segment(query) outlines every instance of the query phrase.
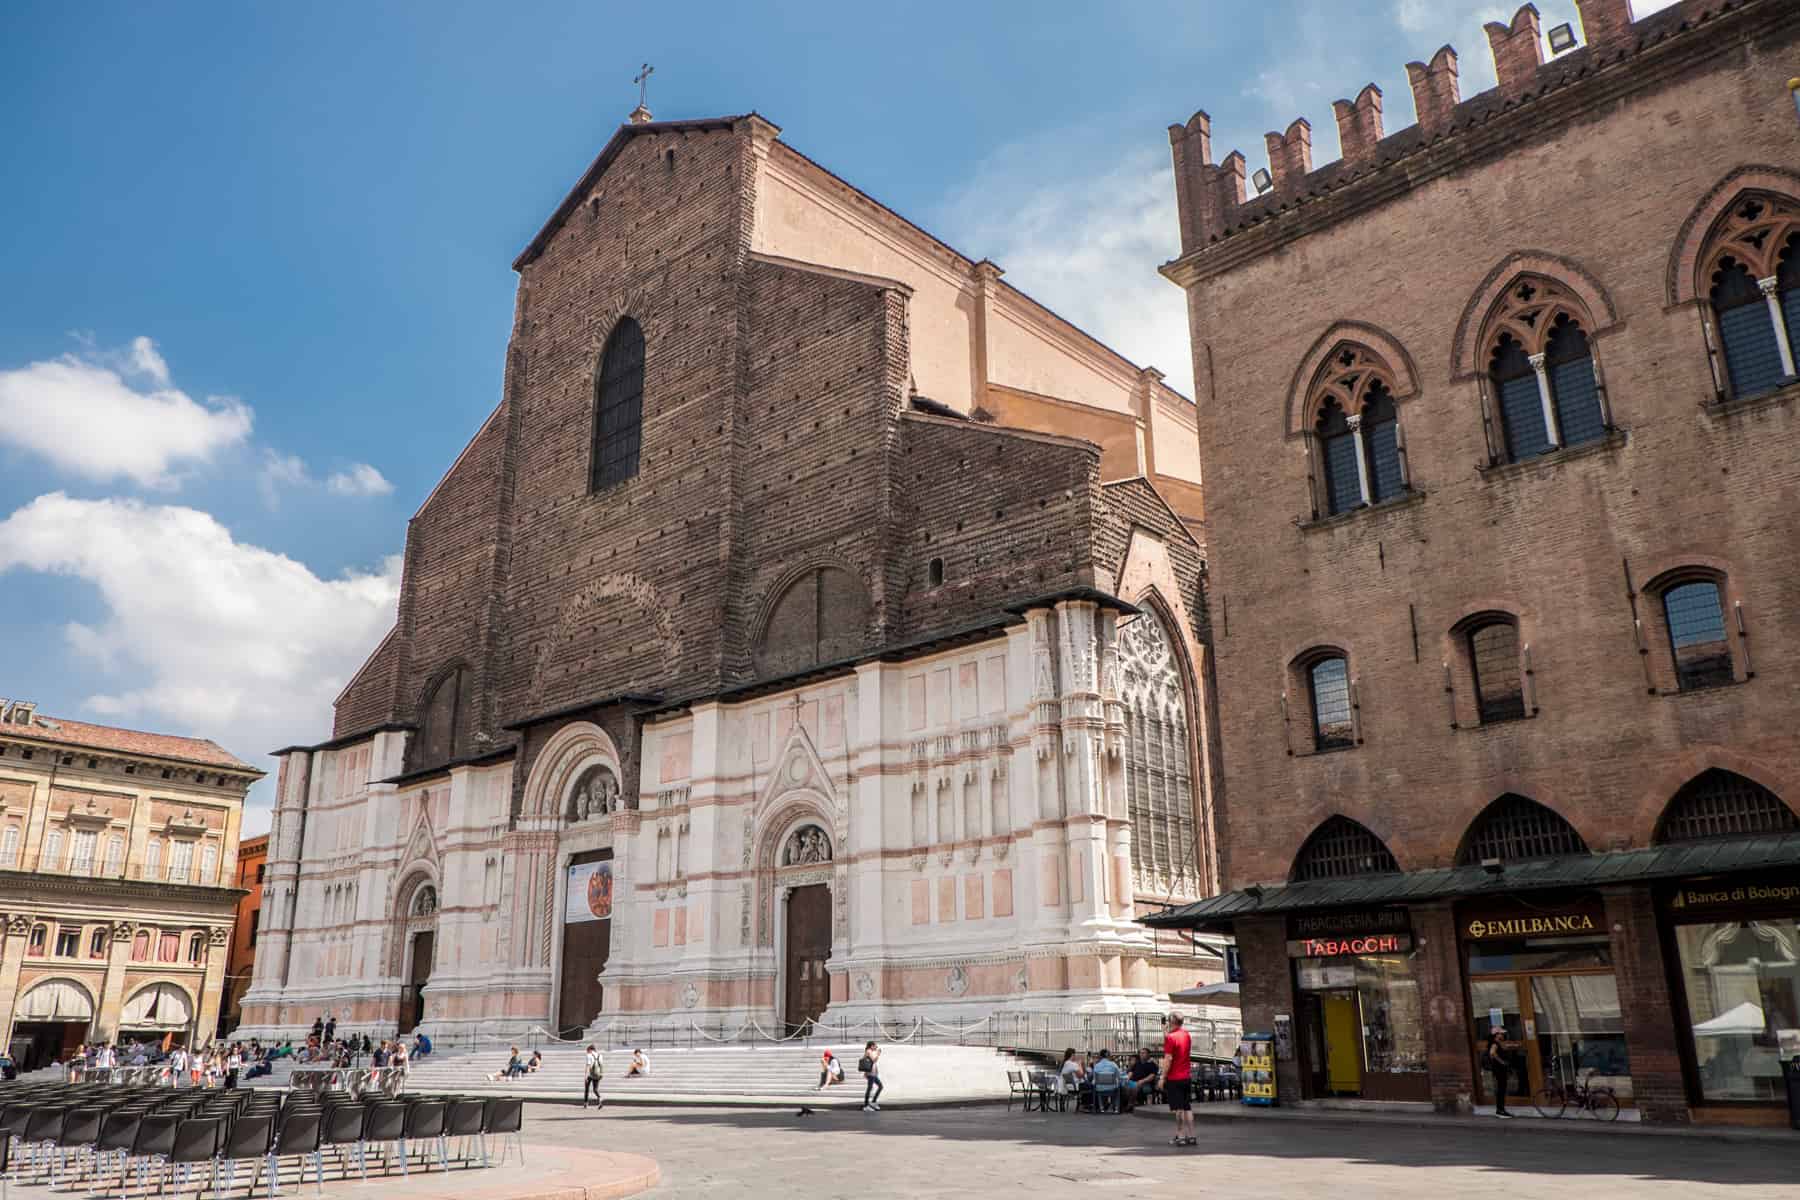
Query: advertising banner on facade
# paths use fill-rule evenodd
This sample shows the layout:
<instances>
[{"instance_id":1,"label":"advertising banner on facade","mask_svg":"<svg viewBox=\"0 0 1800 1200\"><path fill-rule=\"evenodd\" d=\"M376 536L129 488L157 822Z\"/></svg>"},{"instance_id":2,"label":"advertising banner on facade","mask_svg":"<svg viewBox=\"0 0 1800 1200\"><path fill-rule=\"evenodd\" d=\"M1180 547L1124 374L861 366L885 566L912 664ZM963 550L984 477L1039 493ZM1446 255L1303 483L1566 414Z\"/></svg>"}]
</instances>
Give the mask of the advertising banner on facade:
<instances>
[{"instance_id":1,"label":"advertising banner on facade","mask_svg":"<svg viewBox=\"0 0 1800 1200\"><path fill-rule=\"evenodd\" d=\"M565 923L571 924L606 920L610 919L613 901L612 882L612 861L600 861L569 865L565 910Z\"/></svg>"}]
</instances>

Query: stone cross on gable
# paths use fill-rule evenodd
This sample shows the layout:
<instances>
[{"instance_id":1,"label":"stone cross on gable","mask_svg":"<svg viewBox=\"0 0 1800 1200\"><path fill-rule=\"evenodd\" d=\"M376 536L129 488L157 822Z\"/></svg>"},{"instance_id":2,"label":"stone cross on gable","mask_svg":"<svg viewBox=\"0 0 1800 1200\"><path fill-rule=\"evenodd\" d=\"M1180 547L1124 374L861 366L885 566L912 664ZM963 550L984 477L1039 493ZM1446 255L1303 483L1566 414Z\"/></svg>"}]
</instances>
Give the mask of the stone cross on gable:
<instances>
[{"instance_id":1,"label":"stone cross on gable","mask_svg":"<svg viewBox=\"0 0 1800 1200\"><path fill-rule=\"evenodd\" d=\"M630 115L631 122L635 124L646 123L652 119L651 113L647 106L647 88L648 80L655 70L647 61L633 80L640 87L640 99L639 104Z\"/></svg>"}]
</instances>

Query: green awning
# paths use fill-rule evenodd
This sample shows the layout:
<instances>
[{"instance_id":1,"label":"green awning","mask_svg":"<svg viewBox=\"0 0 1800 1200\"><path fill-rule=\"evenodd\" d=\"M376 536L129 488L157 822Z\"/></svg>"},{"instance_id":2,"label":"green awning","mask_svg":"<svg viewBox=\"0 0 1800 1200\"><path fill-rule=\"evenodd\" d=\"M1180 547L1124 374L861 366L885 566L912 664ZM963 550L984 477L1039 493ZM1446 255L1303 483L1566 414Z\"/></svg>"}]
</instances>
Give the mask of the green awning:
<instances>
[{"instance_id":1,"label":"green awning","mask_svg":"<svg viewBox=\"0 0 1800 1200\"><path fill-rule=\"evenodd\" d=\"M1226 929L1239 917L1419 902L1450 897L1507 895L1527 891L1586 888L1800 865L1800 832L1703 841L1617 852L1576 855L1508 863L1498 873L1478 865L1292 883L1226 893L1141 918L1141 924L1157 928Z\"/></svg>"}]
</instances>

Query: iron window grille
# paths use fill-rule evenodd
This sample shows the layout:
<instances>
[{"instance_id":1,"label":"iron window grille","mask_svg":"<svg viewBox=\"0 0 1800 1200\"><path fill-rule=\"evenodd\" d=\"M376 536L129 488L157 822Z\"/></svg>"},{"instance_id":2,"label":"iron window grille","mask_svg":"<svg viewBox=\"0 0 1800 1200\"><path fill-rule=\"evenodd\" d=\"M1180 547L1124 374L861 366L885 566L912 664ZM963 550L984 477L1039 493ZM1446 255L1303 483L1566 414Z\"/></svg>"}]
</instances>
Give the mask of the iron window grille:
<instances>
[{"instance_id":1,"label":"iron window grille","mask_svg":"<svg viewBox=\"0 0 1800 1200\"><path fill-rule=\"evenodd\" d=\"M1380 838L1360 823L1341 816L1334 816L1321 825L1308 839L1296 859L1292 877L1295 882L1331 879L1399 872L1398 863Z\"/></svg>"},{"instance_id":2,"label":"iron window grille","mask_svg":"<svg viewBox=\"0 0 1800 1200\"><path fill-rule=\"evenodd\" d=\"M1508 794L1489 806L1470 829L1458 865L1475 865L1488 860L1519 861L1588 853L1588 847L1578 832L1559 814L1525 797Z\"/></svg>"},{"instance_id":3,"label":"iron window grille","mask_svg":"<svg viewBox=\"0 0 1800 1200\"><path fill-rule=\"evenodd\" d=\"M1800 819L1775 793L1755 782L1730 771L1713 767L1686 784L1671 801L1661 821L1656 840L1660 844L1794 832L1800 830Z\"/></svg>"}]
</instances>

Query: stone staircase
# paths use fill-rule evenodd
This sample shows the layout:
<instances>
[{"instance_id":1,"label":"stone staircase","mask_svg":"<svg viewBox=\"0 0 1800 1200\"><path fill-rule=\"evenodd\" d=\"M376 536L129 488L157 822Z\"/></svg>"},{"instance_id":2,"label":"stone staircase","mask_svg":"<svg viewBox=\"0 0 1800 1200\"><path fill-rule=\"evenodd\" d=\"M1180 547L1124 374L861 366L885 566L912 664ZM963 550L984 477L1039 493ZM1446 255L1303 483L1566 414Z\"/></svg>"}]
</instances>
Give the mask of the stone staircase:
<instances>
[{"instance_id":1,"label":"stone staircase","mask_svg":"<svg viewBox=\"0 0 1800 1200\"><path fill-rule=\"evenodd\" d=\"M727 1045L689 1049L646 1049L651 1071L646 1076L626 1078L630 1049L606 1050L602 1092L608 1102L689 1104L861 1106L864 1084L855 1066L863 1051L860 1043L838 1046L820 1042L809 1046ZM889 1045L882 1046L883 1106L968 1103L1004 1100L1008 1094L1007 1071L1030 1065L986 1047ZM585 1069L583 1046L544 1046L540 1071L517 1079L493 1081L488 1076L506 1065L507 1047L476 1053L436 1053L410 1067L406 1091L516 1096L530 1099L576 1101L582 1096ZM817 1092L819 1054L826 1047L845 1063L845 1083Z\"/></svg>"}]
</instances>

